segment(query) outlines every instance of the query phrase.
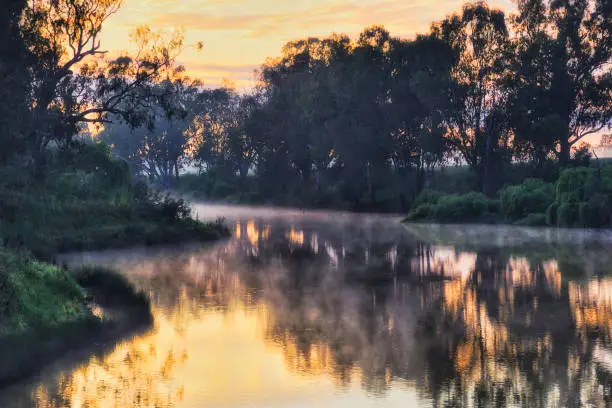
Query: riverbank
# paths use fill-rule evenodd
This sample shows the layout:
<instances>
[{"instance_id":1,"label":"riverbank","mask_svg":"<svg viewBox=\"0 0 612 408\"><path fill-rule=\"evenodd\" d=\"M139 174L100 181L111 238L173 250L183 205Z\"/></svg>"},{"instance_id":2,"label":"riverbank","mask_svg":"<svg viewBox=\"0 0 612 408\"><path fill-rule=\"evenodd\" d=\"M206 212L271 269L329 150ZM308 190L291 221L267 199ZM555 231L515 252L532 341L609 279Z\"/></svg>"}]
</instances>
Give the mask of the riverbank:
<instances>
[{"instance_id":1,"label":"riverbank","mask_svg":"<svg viewBox=\"0 0 612 408\"><path fill-rule=\"evenodd\" d=\"M25 253L12 251L0 248L0 362L0 387L36 373L46 365L64 354L102 342L114 342L126 334L152 324L149 299L145 294L137 292L125 278L111 270L87 269L71 271L40 262Z\"/></svg>"},{"instance_id":2,"label":"riverbank","mask_svg":"<svg viewBox=\"0 0 612 408\"><path fill-rule=\"evenodd\" d=\"M0 362L0 386L33 373L63 353L101 341L109 341L120 338L122 334L152 322L147 297L135 292L129 282L114 272L101 270L76 273L51 264L56 256L64 252L217 240L231 235L228 229L221 221L203 223L192 217L191 209L185 201L149 188L144 182L133 182L126 163L111 156L108 146L92 144L79 146L68 154L51 156L42 172L16 165L0 167Z\"/></svg>"},{"instance_id":3,"label":"riverbank","mask_svg":"<svg viewBox=\"0 0 612 408\"><path fill-rule=\"evenodd\" d=\"M432 190L424 190L414 202L405 222L501 224L524 226L542 226L572 228L612 228L612 165L607 163L597 168L589 167L568 168L561 171L558 179L552 184L539 179L527 179L523 183L504 187L492 198L478 192L472 192L465 194L447 194Z\"/></svg>"}]
</instances>

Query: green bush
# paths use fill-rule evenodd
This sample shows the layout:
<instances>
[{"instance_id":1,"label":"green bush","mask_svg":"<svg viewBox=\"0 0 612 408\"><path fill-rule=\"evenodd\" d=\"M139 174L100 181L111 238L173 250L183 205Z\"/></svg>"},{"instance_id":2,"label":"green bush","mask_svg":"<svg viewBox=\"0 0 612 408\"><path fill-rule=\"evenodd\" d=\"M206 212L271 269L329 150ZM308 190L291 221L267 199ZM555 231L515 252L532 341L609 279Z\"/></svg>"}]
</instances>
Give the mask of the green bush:
<instances>
[{"instance_id":1,"label":"green bush","mask_svg":"<svg viewBox=\"0 0 612 408\"><path fill-rule=\"evenodd\" d=\"M411 206L414 210L421 206L426 204L429 205L434 205L438 203L438 202L445 194L439 191L427 189L424 189L415 199Z\"/></svg>"},{"instance_id":2,"label":"green bush","mask_svg":"<svg viewBox=\"0 0 612 408\"><path fill-rule=\"evenodd\" d=\"M602 190L605 194L612 195L612 163L604 163L601 167L600 172L602 185L601 186Z\"/></svg>"},{"instance_id":3,"label":"green bush","mask_svg":"<svg viewBox=\"0 0 612 408\"><path fill-rule=\"evenodd\" d=\"M436 205L426 204L422 204L409 214L409 216L410 220L414 221L425 220L429 219L432 212L432 210L435 206Z\"/></svg>"},{"instance_id":4,"label":"green bush","mask_svg":"<svg viewBox=\"0 0 612 408\"><path fill-rule=\"evenodd\" d=\"M562 227L571 227L575 226L578 221L579 204L574 203L565 202L560 204L557 210L557 226Z\"/></svg>"},{"instance_id":5,"label":"green bush","mask_svg":"<svg viewBox=\"0 0 612 408\"><path fill-rule=\"evenodd\" d=\"M534 227L541 226L547 226L547 214L541 213L534 213L528 215L515 223L515 225L524 226Z\"/></svg>"},{"instance_id":6,"label":"green bush","mask_svg":"<svg viewBox=\"0 0 612 408\"><path fill-rule=\"evenodd\" d=\"M564 169L561 173L557 183L556 194L556 200L560 203L578 203L587 200L598 191L597 171L594 169L581 167L579 168L572 168Z\"/></svg>"},{"instance_id":7,"label":"green bush","mask_svg":"<svg viewBox=\"0 0 612 408\"><path fill-rule=\"evenodd\" d=\"M558 208L559 206L557 202L554 202L547 208L546 213L546 221L547 225L552 226L557 226L557 214Z\"/></svg>"},{"instance_id":8,"label":"green bush","mask_svg":"<svg viewBox=\"0 0 612 408\"><path fill-rule=\"evenodd\" d=\"M445 222L462 222L475 220L482 216L488 209L488 199L481 193L472 192L464 195L449 195L441 197L432 209L432 216L436 221Z\"/></svg>"},{"instance_id":9,"label":"green bush","mask_svg":"<svg viewBox=\"0 0 612 408\"><path fill-rule=\"evenodd\" d=\"M606 196L601 194L597 194L591 198L588 202L582 202L579 206L579 222L582 227L593 228L605 227L610 225L611 214L609 202Z\"/></svg>"},{"instance_id":10,"label":"green bush","mask_svg":"<svg viewBox=\"0 0 612 408\"><path fill-rule=\"evenodd\" d=\"M555 193L553 185L538 179L528 179L519 185L508 186L500 191L500 195L501 211L507 220L515 220L522 219L532 214L541 213L545 213L547 209L555 199Z\"/></svg>"}]
</instances>

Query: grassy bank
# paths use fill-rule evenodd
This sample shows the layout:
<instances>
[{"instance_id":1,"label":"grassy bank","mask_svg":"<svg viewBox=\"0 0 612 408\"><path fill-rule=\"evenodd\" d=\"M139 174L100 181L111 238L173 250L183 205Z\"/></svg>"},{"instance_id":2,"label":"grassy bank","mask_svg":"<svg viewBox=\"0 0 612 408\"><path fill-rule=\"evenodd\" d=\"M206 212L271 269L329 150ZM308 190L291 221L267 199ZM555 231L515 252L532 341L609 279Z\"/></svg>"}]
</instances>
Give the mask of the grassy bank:
<instances>
[{"instance_id":1,"label":"grassy bank","mask_svg":"<svg viewBox=\"0 0 612 408\"><path fill-rule=\"evenodd\" d=\"M111 271L99 270L85 270L71 273L61 268L38 261L26 253L0 248L0 386L35 373L55 358L69 351L88 346L95 342L114 340L127 331L150 324L152 320L148 298L135 291L126 279ZM105 311L102 315L93 312L94 308Z\"/></svg>"},{"instance_id":2,"label":"grassy bank","mask_svg":"<svg viewBox=\"0 0 612 408\"><path fill-rule=\"evenodd\" d=\"M538 179L527 179L520 184L509 185L501 189L495 197L487 197L480 193L474 192L463 194L446 194L433 190L426 190L417 197L406 219L407 222L468 223L509 224L523 226L543 226L581 228L612 228L612 164L606 163L599 167L584 167L568 168L561 171L557 180L551 183Z\"/></svg>"}]
</instances>

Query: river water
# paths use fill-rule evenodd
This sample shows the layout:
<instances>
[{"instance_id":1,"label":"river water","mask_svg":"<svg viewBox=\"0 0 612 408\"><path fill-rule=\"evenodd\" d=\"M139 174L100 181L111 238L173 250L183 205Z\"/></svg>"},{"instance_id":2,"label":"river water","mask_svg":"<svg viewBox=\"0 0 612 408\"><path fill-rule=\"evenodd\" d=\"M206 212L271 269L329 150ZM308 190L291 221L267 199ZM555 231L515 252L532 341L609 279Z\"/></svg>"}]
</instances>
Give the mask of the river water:
<instances>
[{"instance_id":1,"label":"river water","mask_svg":"<svg viewBox=\"0 0 612 408\"><path fill-rule=\"evenodd\" d=\"M197 205L196 212L203 219L223 217L234 233L231 239L216 244L68 255L65 262L110 265L120 270L152 299L155 326L114 345L101 347L90 354L69 356L30 380L0 391L0 407L328 407L422 407L503 406L547 407L612 406L612 238L605 233L466 226L402 226L397 217L271 209Z\"/></svg>"}]
</instances>

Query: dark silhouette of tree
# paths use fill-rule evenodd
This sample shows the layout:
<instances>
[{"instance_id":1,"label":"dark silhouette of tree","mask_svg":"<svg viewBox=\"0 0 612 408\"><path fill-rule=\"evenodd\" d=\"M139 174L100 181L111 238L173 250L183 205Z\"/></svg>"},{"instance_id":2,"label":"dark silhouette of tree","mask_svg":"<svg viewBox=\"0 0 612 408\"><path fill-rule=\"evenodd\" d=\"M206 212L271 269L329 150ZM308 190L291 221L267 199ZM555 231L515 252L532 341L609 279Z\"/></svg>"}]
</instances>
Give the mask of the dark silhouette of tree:
<instances>
[{"instance_id":1,"label":"dark silhouette of tree","mask_svg":"<svg viewBox=\"0 0 612 408\"><path fill-rule=\"evenodd\" d=\"M10 0L5 2L0 10L0 142L3 146L0 150L0 164L4 164L16 153L25 149L25 141L23 135L26 130L29 100L28 96L30 83L30 79L26 70L28 55L27 50L20 36L19 19L26 2L22 0Z\"/></svg>"},{"instance_id":2,"label":"dark silhouette of tree","mask_svg":"<svg viewBox=\"0 0 612 408\"><path fill-rule=\"evenodd\" d=\"M33 88L32 112L34 124L28 137L29 147L36 162L41 160L49 143L54 142L61 146L69 145L74 135L86 125L108 123L112 114L133 126L152 124L154 116L152 109L153 105L170 106L168 94L157 83L167 79L173 79L183 70L174 63L183 46L183 35L177 31L168 40L161 34L152 32L148 27L140 27L131 35L137 50L133 56L123 55L109 60L100 42L100 35L104 22L120 8L121 0L33 0L25 8L21 26L22 36L32 55L31 72Z\"/></svg>"},{"instance_id":3,"label":"dark silhouette of tree","mask_svg":"<svg viewBox=\"0 0 612 408\"><path fill-rule=\"evenodd\" d=\"M506 152L510 138L504 107L507 102L507 95L501 85L510 58L509 35L504 14L501 10L490 9L484 2L465 5L461 14L452 15L432 27L433 35L445 42L453 49L457 56L456 62L452 69L452 82L450 92L452 107L446 111L446 138L463 160L475 171L480 189L486 193L494 193L490 186L495 169L492 164L510 160L510 156Z\"/></svg>"},{"instance_id":4,"label":"dark silhouette of tree","mask_svg":"<svg viewBox=\"0 0 612 408\"><path fill-rule=\"evenodd\" d=\"M587 136L610 126L612 115L612 34L612 8L608 0L551 1L543 0L522 0L518 2L519 11L513 22L517 36L515 42L517 61L513 84L515 95L512 111L515 118L515 127L519 140L527 142L534 148L540 162L548 150L556 153L562 165L568 162L571 148Z\"/></svg>"}]
</instances>

